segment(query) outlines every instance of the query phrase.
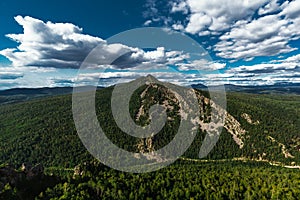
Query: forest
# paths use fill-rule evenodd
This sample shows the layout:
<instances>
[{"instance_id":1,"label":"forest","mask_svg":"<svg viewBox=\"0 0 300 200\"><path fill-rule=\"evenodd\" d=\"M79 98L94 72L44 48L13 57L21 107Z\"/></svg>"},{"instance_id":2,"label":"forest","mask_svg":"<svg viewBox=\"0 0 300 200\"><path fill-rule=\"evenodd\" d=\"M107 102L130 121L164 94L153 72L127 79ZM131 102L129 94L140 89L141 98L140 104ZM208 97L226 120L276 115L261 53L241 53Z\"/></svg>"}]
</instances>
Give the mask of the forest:
<instances>
[{"instance_id":1,"label":"forest","mask_svg":"<svg viewBox=\"0 0 300 200\"><path fill-rule=\"evenodd\" d=\"M199 130L193 143L183 156L176 163L158 171L144 174L134 174L117 171L104 166L93 158L80 141L76 131L72 115L72 95L63 95L32 100L24 102L0 105L0 165L0 199L297 199L300 195L300 177L299 169L288 169L283 166L295 167L300 164L300 96L294 95L250 94L229 92L227 96L227 110L241 125L245 132L243 139L245 145L242 149L237 145L228 131L224 129L216 146L205 159L198 160L199 148L206 133ZM110 107L110 99L113 87L97 90L96 99L96 111L99 122L109 139L119 147L132 152L139 152L137 145L141 141L121 131L114 122ZM144 125L148 123L149 114L147 110L151 105L168 100L168 93L162 87L158 87L158 92L153 88L149 89L143 101L140 94L145 90L145 86L141 86L131 98L129 111L134 119L139 108L143 105L146 111L137 124ZM176 103L169 101L174 109L167 112L168 116L174 119L167 122L161 131L152 138L154 149L158 149L170 142L176 133L178 127L179 119ZM43 178L28 179L26 173L21 169L22 163L30 163L34 166L39 164L43 164L44 170L36 176ZM12 174L17 174L18 180L10 183L3 174L8 168ZM205 111L205 117L209 116L210 108L202 103L202 107ZM207 92L196 90L201 94L208 97ZM244 116L250 116L252 121L257 123L249 123L249 119ZM152 151L145 146L143 151Z\"/></svg>"},{"instance_id":2,"label":"forest","mask_svg":"<svg viewBox=\"0 0 300 200\"><path fill-rule=\"evenodd\" d=\"M1 199L36 199L41 200L76 199L80 200L109 199L217 199L298 199L300 195L300 175L299 170L282 168L282 167L269 166L268 163L250 162L245 163L240 161L232 162L195 162L179 160L174 164L161 170L149 173L139 174L127 173L114 170L106 167L97 161L86 162L76 167L77 173L64 169L56 169L50 168L34 179L28 180L26 178L15 186L6 184L2 190L1 195Z\"/></svg>"}]
</instances>

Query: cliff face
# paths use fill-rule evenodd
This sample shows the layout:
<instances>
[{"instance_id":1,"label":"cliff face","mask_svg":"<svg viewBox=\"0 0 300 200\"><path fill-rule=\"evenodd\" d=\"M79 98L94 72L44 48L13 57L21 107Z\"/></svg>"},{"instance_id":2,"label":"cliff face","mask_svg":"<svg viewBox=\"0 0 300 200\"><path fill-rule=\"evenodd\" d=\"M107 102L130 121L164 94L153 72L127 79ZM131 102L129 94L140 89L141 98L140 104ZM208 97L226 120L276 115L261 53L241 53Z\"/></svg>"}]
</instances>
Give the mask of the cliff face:
<instances>
[{"instance_id":1,"label":"cliff face","mask_svg":"<svg viewBox=\"0 0 300 200\"><path fill-rule=\"evenodd\" d=\"M231 134L232 138L237 145L242 149L244 145L244 140L246 136L246 131L241 125L237 119L236 119L225 110L219 106L214 103L211 99L205 96L199 91L195 89L195 93L199 104L199 115L197 119L192 123L199 127L202 132L208 131L210 128L210 132L217 131L218 126L223 126L229 134ZM149 109L152 105L159 104L163 106L165 112L168 114L167 123L176 120L174 119L186 118L185 114L181 111L178 99L175 92L159 84L155 83L147 83L143 90L139 91L140 104L135 111L135 122L141 125L141 126L151 124L151 117L152 113L149 113ZM154 141L152 141L156 139L153 137L148 137L150 138L141 139L137 145L138 150L143 153L148 152L155 151L157 147ZM212 110L214 110L214 113L222 117L222 115L225 115L224 123L213 124L212 119Z\"/></svg>"}]
</instances>

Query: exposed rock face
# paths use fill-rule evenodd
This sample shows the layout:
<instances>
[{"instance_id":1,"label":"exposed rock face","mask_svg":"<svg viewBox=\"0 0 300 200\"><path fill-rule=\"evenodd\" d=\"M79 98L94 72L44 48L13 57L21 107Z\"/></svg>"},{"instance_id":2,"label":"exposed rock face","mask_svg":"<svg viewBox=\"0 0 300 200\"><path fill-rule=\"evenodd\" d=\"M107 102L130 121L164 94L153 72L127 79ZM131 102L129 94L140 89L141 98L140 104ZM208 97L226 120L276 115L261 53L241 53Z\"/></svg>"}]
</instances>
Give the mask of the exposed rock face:
<instances>
[{"instance_id":1,"label":"exposed rock face","mask_svg":"<svg viewBox=\"0 0 300 200\"><path fill-rule=\"evenodd\" d=\"M30 171L32 167L33 166L29 163L22 163L21 170L26 173Z\"/></svg>"},{"instance_id":2,"label":"exposed rock face","mask_svg":"<svg viewBox=\"0 0 300 200\"><path fill-rule=\"evenodd\" d=\"M241 124L232 116L228 113L226 111L226 118L224 127L232 136L234 141L238 144L240 148L243 148L244 144L243 140L246 132L241 126Z\"/></svg>"},{"instance_id":3,"label":"exposed rock face","mask_svg":"<svg viewBox=\"0 0 300 200\"><path fill-rule=\"evenodd\" d=\"M271 142L276 143L277 143L279 147L281 147L282 154L286 157L284 158L294 158L293 154L292 156L291 154L287 149L285 145L275 140L276 139L270 136L268 136L268 138Z\"/></svg>"},{"instance_id":4,"label":"exposed rock face","mask_svg":"<svg viewBox=\"0 0 300 200\"><path fill-rule=\"evenodd\" d=\"M223 126L232 136L233 139L240 148L243 148L244 144L244 139L246 131L242 128L240 123L231 115L225 110L218 105L217 105L210 99L204 96L199 91L195 90L195 93L198 99L200 113L198 119L193 119L192 124L199 125L202 131L209 130L212 132L218 132L219 128ZM164 107L166 111L172 112L184 119L186 118L186 114L180 110L174 112L175 107L179 107L178 95L169 89L158 85L154 83L148 83L146 88L142 91L140 95L142 102L135 119L136 121L140 121L141 117L145 118L147 113L147 109L149 109L149 104L153 104L160 103ZM155 151L155 143L154 145L151 137L146 139L141 139L137 146L139 152L144 153ZM217 121L221 121L217 123L212 122L212 117L211 113L213 109L215 113L214 114L227 117L222 121L225 123L219 123L223 120L216 120ZM149 92L154 90L160 93L161 96L160 99L155 99L153 96L149 95ZM250 116L244 115L249 121L254 124L258 124L260 122L252 122ZM174 120L175 115L171 117L168 117L168 120ZM148 115L151 116L151 114Z\"/></svg>"},{"instance_id":5,"label":"exposed rock face","mask_svg":"<svg viewBox=\"0 0 300 200\"><path fill-rule=\"evenodd\" d=\"M138 142L137 147L139 151L140 152L142 153L151 152L155 150L152 143L152 139L151 137L149 138L141 139L139 143Z\"/></svg>"},{"instance_id":6,"label":"exposed rock face","mask_svg":"<svg viewBox=\"0 0 300 200\"><path fill-rule=\"evenodd\" d=\"M84 172L81 166L80 165L76 165L78 166L75 166L74 171L74 176L81 176L85 173Z\"/></svg>"},{"instance_id":7,"label":"exposed rock face","mask_svg":"<svg viewBox=\"0 0 300 200\"><path fill-rule=\"evenodd\" d=\"M209 98L205 97L198 92L196 91L197 96L199 100L200 112L200 120L198 123L200 124L202 131L209 129L213 129L217 130L219 127L224 125L224 128L231 134L233 139L240 148L243 148L244 144L243 140L245 136L246 130L243 129L238 121L224 109L217 105L211 100ZM224 124L216 124L212 125L211 123L207 123L211 121L211 116L209 112L207 111L211 108L213 108L217 114L218 115L223 116L221 115L225 115L225 119ZM221 119L220 122L222 121Z\"/></svg>"},{"instance_id":8,"label":"exposed rock face","mask_svg":"<svg viewBox=\"0 0 300 200\"><path fill-rule=\"evenodd\" d=\"M253 125L257 125L261 123L258 121L258 120L254 122L251 118L251 116L250 115L246 113L242 113L241 116L243 118L250 124Z\"/></svg>"}]
</instances>

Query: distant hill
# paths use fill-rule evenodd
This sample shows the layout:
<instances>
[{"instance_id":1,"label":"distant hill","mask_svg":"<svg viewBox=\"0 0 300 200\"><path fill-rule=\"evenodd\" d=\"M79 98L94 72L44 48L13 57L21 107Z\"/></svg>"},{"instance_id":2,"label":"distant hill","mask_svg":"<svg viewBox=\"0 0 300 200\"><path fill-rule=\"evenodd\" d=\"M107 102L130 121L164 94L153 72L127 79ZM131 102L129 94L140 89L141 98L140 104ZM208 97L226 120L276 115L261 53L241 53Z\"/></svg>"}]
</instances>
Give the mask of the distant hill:
<instances>
[{"instance_id":1,"label":"distant hill","mask_svg":"<svg viewBox=\"0 0 300 200\"><path fill-rule=\"evenodd\" d=\"M51 88L45 87L47 88L19 88L4 90L0 91L0 105L3 104L21 102L44 97L56 96L58 95L71 94L74 88L70 87L57 87ZM101 88L100 86L99 89Z\"/></svg>"},{"instance_id":2,"label":"distant hill","mask_svg":"<svg viewBox=\"0 0 300 200\"><path fill-rule=\"evenodd\" d=\"M289 94L300 95L300 83L276 83L278 84L270 85L262 85L254 86L248 85L250 86L244 86L229 84L225 84L224 86L226 91L229 92L241 92L257 94ZM191 86L198 89L207 90L207 86L206 86L202 84L195 84ZM219 87L217 86L211 86L210 89L213 89Z\"/></svg>"}]
</instances>

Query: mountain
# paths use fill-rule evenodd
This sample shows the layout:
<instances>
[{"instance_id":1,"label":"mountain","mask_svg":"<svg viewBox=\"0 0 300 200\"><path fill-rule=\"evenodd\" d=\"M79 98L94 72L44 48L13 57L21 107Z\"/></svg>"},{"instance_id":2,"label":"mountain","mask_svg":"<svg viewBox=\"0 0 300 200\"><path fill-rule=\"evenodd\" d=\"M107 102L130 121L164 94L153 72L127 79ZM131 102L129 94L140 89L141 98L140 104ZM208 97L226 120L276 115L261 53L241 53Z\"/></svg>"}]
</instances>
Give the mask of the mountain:
<instances>
[{"instance_id":1,"label":"mountain","mask_svg":"<svg viewBox=\"0 0 300 200\"><path fill-rule=\"evenodd\" d=\"M237 93L227 93L227 107L225 111L226 118L223 131L217 144L205 159L238 159L261 160L284 165L300 165L300 139L299 135L300 125L300 96L284 96ZM18 166L24 162L39 163L41 162L47 166L57 166L72 167L81 162L92 158L80 141L76 131L72 115L72 102L71 95L69 94L0 106L0 163L8 162ZM137 80L146 82L134 92L130 100L129 106L130 114L137 124L143 126L150 124L149 117L149 111L151 106L158 103L164 107L167 112L168 119L165 126L156 135L143 139L136 138L123 132L115 122L111 109L111 97L114 87L105 88L97 91L96 96L96 112L100 124L109 139L123 149L133 152L149 152L160 149L171 141L176 135L180 122L181 115L178 102L175 97L173 92L158 82L147 82L148 78ZM209 93L195 89L199 104L200 118L198 132L194 141L183 157L193 159L199 159L199 151L206 133L205 126L210 123L213 102L209 97Z\"/></svg>"},{"instance_id":2,"label":"mountain","mask_svg":"<svg viewBox=\"0 0 300 200\"><path fill-rule=\"evenodd\" d=\"M257 94L285 94L296 95L300 95L300 83L288 83L285 82L281 83L277 83L273 85L264 85L250 86L252 85L246 86L229 84L225 84L224 87L227 92L241 92ZM195 84L191 87L198 89L204 90L208 90L207 86L206 86L202 84ZM221 86L211 86L210 89L214 89L219 87Z\"/></svg>"},{"instance_id":3,"label":"mountain","mask_svg":"<svg viewBox=\"0 0 300 200\"><path fill-rule=\"evenodd\" d=\"M207 91L195 89L196 96L199 108L199 118L190 122L198 124L196 135L194 140L184 155L177 160L174 164L158 171L142 174L126 173L108 168L92 157L78 137L73 118L71 94L58 95L44 98L37 98L26 101L0 105L0 164L0 193L0 199L152 199L273 199L296 199L300 196L299 186L299 171L291 168L299 168L300 162L300 96L292 95L256 94L233 92L227 92L227 107L217 106ZM170 88L176 88L180 91L190 91L174 85L157 81L153 76L147 76L126 84L96 90L95 108L98 120L108 139L121 148L131 152L145 154L157 151L169 143L176 137L182 117L188 120L189 110L183 112L180 105L188 103L189 98L182 98ZM166 123L158 133L142 139L129 135L119 128L114 118L111 107L112 103L111 98L115 91L121 106L126 97L130 92L129 87L139 85L131 97L129 103L129 114L136 124L142 126L149 125L158 116L151 107L159 103L166 112L167 118ZM207 127L212 124L212 112L223 113L226 117L224 127L217 144L206 157L199 159L199 151L207 132ZM160 162L160 155L154 154L145 158ZM88 97L90 90L86 90L78 96ZM83 114L86 108L82 104ZM106 152L105 146L102 151Z\"/></svg>"}]
</instances>

